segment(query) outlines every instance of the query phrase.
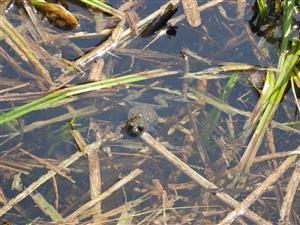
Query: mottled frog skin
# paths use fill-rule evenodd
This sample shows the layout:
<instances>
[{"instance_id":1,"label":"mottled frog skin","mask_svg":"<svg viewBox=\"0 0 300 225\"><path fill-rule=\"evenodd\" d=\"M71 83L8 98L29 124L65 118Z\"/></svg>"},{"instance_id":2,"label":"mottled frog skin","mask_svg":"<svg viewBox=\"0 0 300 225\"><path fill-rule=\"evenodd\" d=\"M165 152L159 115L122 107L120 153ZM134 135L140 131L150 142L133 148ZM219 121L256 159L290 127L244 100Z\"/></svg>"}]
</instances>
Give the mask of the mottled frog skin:
<instances>
[{"instance_id":1,"label":"mottled frog skin","mask_svg":"<svg viewBox=\"0 0 300 225\"><path fill-rule=\"evenodd\" d=\"M143 119L143 116L140 112L139 114L132 116L134 117L129 118L125 125L126 132L131 136L133 136L133 137L141 135L145 130L145 123Z\"/></svg>"},{"instance_id":2,"label":"mottled frog skin","mask_svg":"<svg viewBox=\"0 0 300 225\"><path fill-rule=\"evenodd\" d=\"M129 110L128 115L128 120L125 125L126 132L131 136L137 136L141 135L144 131L150 129L156 125L158 121L158 116L154 109L150 106L147 104L140 104L134 106Z\"/></svg>"},{"instance_id":3,"label":"mottled frog skin","mask_svg":"<svg viewBox=\"0 0 300 225\"><path fill-rule=\"evenodd\" d=\"M124 131L131 136L139 136L145 131L154 130L154 128L158 123L159 118L156 112L157 111L168 107L167 100L174 101L184 102L185 100L181 96L177 96L164 94L159 94L153 97L153 104L145 103L136 100L143 98L141 97L143 91L132 91L124 100L127 104L131 106L128 112L128 119L125 124L120 128ZM117 130L121 130L117 126ZM122 137L121 131L120 133L120 137Z\"/></svg>"}]
</instances>

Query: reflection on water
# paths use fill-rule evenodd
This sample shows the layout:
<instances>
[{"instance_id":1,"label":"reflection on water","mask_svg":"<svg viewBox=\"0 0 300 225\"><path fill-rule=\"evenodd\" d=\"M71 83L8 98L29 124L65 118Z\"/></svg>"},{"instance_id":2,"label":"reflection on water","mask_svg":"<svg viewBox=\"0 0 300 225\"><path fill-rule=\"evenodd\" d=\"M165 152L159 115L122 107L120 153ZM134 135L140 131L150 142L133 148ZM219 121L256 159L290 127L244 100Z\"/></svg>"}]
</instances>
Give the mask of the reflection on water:
<instances>
[{"instance_id":1,"label":"reflection on water","mask_svg":"<svg viewBox=\"0 0 300 225\"><path fill-rule=\"evenodd\" d=\"M177 20L183 12L181 4L161 17L157 16L153 24L142 32L142 37L131 37L103 56L104 64L98 76L107 79L118 76L161 68L171 71L179 71L177 75L165 76L79 95L63 105L32 112L8 124L1 126L1 147L0 154L2 187L4 204L22 191L10 190L12 183L20 182L26 188L50 170L59 174L54 178L48 177L33 193L43 195L41 200L28 196L3 216L15 224L47 224L51 221L66 218L93 197L105 191L136 168L141 168L144 173L108 197L98 206L98 213L91 211L83 211L77 219L82 222L97 220L115 224L123 218L125 224L202 224L217 223L228 214L228 207L215 199L214 194L222 189L232 197L240 201L259 185L277 166L281 161L255 163L247 173L235 170L253 132L245 135L243 128L259 97L260 88L250 82L250 78L261 82L266 74L265 66L277 66L278 39L266 38L249 1L245 6L245 13L241 19L236 2L225 2L201 11L202 25L193 29L185 20ZM67 1L70 11L74 11L80 26L68 31L62 31L52 26L46 19L38 16L44 32L53 34L43 41L38 42L28 34L35 28L24 28L23 18L27 18L16 4L5 15L32 45L54 81L59 83L58 88L87 82L92 62L81 69L70 60L76 59L106 39L107 35L100 35L102 29L114 27L118 19L87 9L82 5ZM2 38L0 54L3 59L1 87L9 89L1 93L1 108L5 111L52 91L45 82L35 79L40 73L16 54L13 46ZM291 151L299 146L299 117L295 116L295 106L292 94L288 92L274 118L274 129L268 133L258 153L264 155L274 146L277 151ZM150 148L139 136L145 131L197 172L216 185L220 190L206 190L195 183ZM281 181L282 187L272 186L273 190L268 191L269 198L263 199L263 207L258 202L250 209L273 223L279 220L276 205L280 203L290 175L286 174ZM134 7L141 20L162 6L166 1L139 1ZM180 51L184 49L190 50L188 69L184 64ZM243 64L254 64L255 68L232 69L233 62L237 67ZM120 1L107 1L114 6L128 7ZM79 156L78 147L88 152L88 156ZM101 172L101 188L93 186L96 182ZM130 135L123 135L119 128L125 128ZM138 214L131 220L125 220L124 213L129 217ZM237 81L228 81L237 72ZM32 156L20 152L19 147L29 152ZM165 29L167 25L166 33L156 31L159 27ZM64 162L70 157L74 157L74 163ZM89 32L89 37L81 36L80 32ZM91 159L90 152L97 152L95 158ZM251 224L251 218L247 217L244 223ZM189 77L185 72L199 73ZM220 71L220 65L230 66ZM76 183L72 183L66 176L70 176ZM95 140L99 144L91 147ZM95 176L90 171L97 171ZM63 168L62 164L71 166ZM299 205L295 204L294 212ZM48 207L53 214L49 215ZM47 206L41 206L41 201ZM99 213L101 207L103 214Z\"/></svg>"}]
</instances>

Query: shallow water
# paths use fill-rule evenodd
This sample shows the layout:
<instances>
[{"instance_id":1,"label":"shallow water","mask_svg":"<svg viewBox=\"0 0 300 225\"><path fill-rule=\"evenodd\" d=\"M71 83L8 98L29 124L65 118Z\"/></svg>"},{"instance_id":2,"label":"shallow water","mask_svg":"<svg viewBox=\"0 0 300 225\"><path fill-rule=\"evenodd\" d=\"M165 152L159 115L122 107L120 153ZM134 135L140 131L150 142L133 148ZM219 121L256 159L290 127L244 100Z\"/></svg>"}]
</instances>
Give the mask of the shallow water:
<instances>
[{"instance_id":1,"label":"shallow water","mask_svg":"<svg viewBox=\"0 0 300 225\"><path fill-rule=\"evenodd\" d=\"M127 46L113 51L103 57L105 63L103 72L107 78L143 71L160 68L171 70L180 70L179 75L153 79L122 87L109 93L92 93L79 96L78 100L70 103L74 109L78 110L84 107L92 107L84 115L75 116L75 126L89 143L100 137L104 139L109 132L114 132L116 127L133 115L134 106L124 99L134 91L144 90L139 100L145 103L155 105L155 97L162 94L167 96L168 106L153 110L149 108L144 113L149 119L150 126L154 126L159 115L161 120L156 132L152 133L170 149L200 173L204 175L204 166L200 159L196 144L193 140L193 129L190 123L183 123L188 119L187 103L177 100L178 96L171 91L180 92L179 97L183 97L184 82L187 82L189 90L194 89L219 97L228 79L200 81L193 79L183 80L183 61L180 55L181 49L186 48L209 60L209 64L190 58L190 71L200 71L217 66L226 62L245 63L263 66L277 65L277 43L265 42L263 46L270 53L265 57L259 50L263 38L257 36L249 29L248 22L254 14L251 8L254 1L247 2L244 19L231 21L222 16L216 6L201 13L202 23L201 27L193 28L184 20L176 24L176 37L163 36L149 46L146 50L142 50L156 35L144 38L137 37ZM137 185L133 182L123 190L127 196L121 191L103 203L103 210L107 211L142 195L143 191L153 187L152 179L159 179L172 199L174 192L167 184L190 182L186 177L175 173L176 169L156 154L146 155L151 159L142 164L143 155L136 150L127 146L115 146L110 139L99 148L101 171L103 177L103 189L105 190L134 168L141 167L145 173L136 181ZM74 118L73 116L27 131L26 127L40 121L47 121L55 117L63 115L67 112L65 105L29 113L18 120L17 135L9 140L13 131L5 127L1 127L1 157L7 161L11 160L18 164L25 159L30 160L16 150L12 150L20 142L23 148L42 158L55 159L57 164L78 150L66 123ZM233 151L239 149L243 152L244 147L237 143L246 119L245 115L221 113L217 127L203 144L212 163L220 159L224 149ZM60 197L58 210L64 218L89 199L89 176L87 159L83 157L71 167L71 175L77 183L74 185L57 175L58 192ZM247 112L252 111L259 96L248 80L252 71L239 73L238 82L230 94L227 104ZM62 54L64 58L71 60L78 58L80 51L85 52L106 38L97 37L95 38L80 38L64 42L60 40L41 45L52 54ZM25 217L13 209L4 217L18 224L24 224L39 216L42 221L49 221L47 216L39 210L28 196L27 198L19 203L26 213ZM211 104L192 100L188 103L194 114L200 137L204 134L208 119L214 108ZM275 146L278 151L294 150L300 143L299 133L274 129ZM68 32L95 31L94 13L74 4L67 2L71 10L77 12L80 26ZM37 83L24 77L21 73L17 74L9 65L1 61L3 79L13 79L22 83L31 82L26 88L17 91L21 93L41 91ZM173 204L174 207L203 204L202 190L197 187L191 190L187 189L179 192L183 199ZM278 110L274 119L280 122L291 122L300 118L295 115L295 106L291 100L291 93L288 98ZM5 174L1 173L2 188L8 198L14 198L19 192L10 190L14 172L5 170ZM165 1L144 1L136 10L140 17L143 18L161 6ZM48 170L34 167L30 174L21 176L24 186L28 186ZM38 189L52 205L56 201L52 183L48 181ZM236 4L227 2L222 4L229 17L234 19L236 15ZM75 84L87 82L87 75L90 69L90 64L84 68L86 74L80 74L70 83ZM54 64L44 62L54 78L58 77L61 72ZM161 204L159 198L153 198L138 209L143 210L156 204ZM14 104L7 101L0 105L3 110L24 103L19 101ZM19 57L1 40L4 49L19 61ZM193 213L189 212L193 221L197 224L200 211ZM7 16L18 24L19 17L8 11ZM214 166L216 175L221 175L225 167ZM264 167L255 166L254 170L258 173L269 170ZM45 19L43 25L60 32L67 33L51 26ZM121 1L107 1L117 8ZM147 146L138 139L130 139L140 144L141 148ZM181 4L175 17L183 13ZM265 143L260 148L259 154L265 150ZM35 72L32 68L23 63L25 68ZM12 151L12 155L5 156L6 151ZM229 162L228 169L236 162ZM91 118L93 118L93 128L91 130ZM214 220L218 221L219 217L215 215ZM105 19L104 24L112 21ZM17 6L10 10L17 11ZM268 204L275 204L271 200ZM224 72L223 75L232 75Z\"/></svg>"}]
</instances>

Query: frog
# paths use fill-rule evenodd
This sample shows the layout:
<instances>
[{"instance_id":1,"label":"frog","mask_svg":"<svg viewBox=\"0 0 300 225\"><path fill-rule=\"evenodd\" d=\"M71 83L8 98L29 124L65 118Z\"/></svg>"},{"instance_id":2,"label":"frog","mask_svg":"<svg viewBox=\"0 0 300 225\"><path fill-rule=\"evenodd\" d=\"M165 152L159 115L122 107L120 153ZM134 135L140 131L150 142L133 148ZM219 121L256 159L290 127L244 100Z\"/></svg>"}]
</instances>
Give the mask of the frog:
<instances>
[{"instance_id":1,"label":"frog","mask_svg":"<svg viewBox=\"0 0 300 225\"><path fill-rule=\"evenodd\" d=\"M121 134L120 130L124 131L131 137L136 137L142 135L146 131L155 131L154 127L160 122L160 118L157 113L158 110L168 107L167 99L174 101L185 101L181 96L159 94L153 97L154 103L146 103L138 101L142 94L144 93L145 89L139 90L141 91L132 90L128 96L123 100L125 104L130 106L128 113L128 117L126 122L122 125L120 129L120 126L117 127L117 133ZM122 137L123 135L118 136Z\"/></svg>"},{"instance_id":2,"label":"frog","mask_svg":"<svg viewBox=\"0 0 300 225\"><path fill-rule=\"evenodd\" d=\"M135 115L132 117L127 120L129 121L126 121L125 128L128 134L133 137L141 135L144 132L145 128L145 124L143 120L143 116L142 113L138 113L140 114Z\"/></svg>"},{"instance_id":3,"label":"frog","mask_svg":"<svg viewBox=\"0 0 300 225\"><path fill-rule=\"evenodd\" d=\"M125 129L126 131L129 135L134 137L139 136L143 134L145 130L151 130L158 122L158 116L156 112L152 107L147 104L141 104L133 106L129 111L128 114L128 119L125 124Z\"/></svg>"}]
</instances>

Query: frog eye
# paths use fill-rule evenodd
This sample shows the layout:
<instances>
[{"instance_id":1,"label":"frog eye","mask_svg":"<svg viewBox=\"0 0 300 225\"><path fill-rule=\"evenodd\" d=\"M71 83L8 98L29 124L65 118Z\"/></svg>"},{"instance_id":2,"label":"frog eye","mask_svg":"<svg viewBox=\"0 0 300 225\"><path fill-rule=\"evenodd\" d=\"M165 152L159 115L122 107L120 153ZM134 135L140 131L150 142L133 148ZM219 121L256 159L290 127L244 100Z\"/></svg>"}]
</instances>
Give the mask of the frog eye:
<instances>
[{"instance_id":1,"label":"frog eye","mask_svg":"<svg viewBox=\"0 0 300 225\"><path fill-rule=\"evenodd\" d=\"M134 125L132 122L128 122L126 125L126 127L129 129L131 129L135 126Z\"/></svg>"},{"instance_id":2,"label":"frog eye","mask_svg":"<svg viewBox=\"0 0 300 225\"><path fill-rule=\"evenodd\" d=\"M143 127L145 126L138 126L137 129L138 127L138 131L139 133L143 133L145 128Z\"/></svg>"},{"instance_id":3,"label":"frog eye","mask_svg":"<svg viewBox=\"0 0 300 225\"><path fill-rule=\"evenodd\" d=\"M129 128L128 127L127 131L130 136L134 137L139 135L140 134L138 128L134 126Z\"/></svg>"}]
</instances>

